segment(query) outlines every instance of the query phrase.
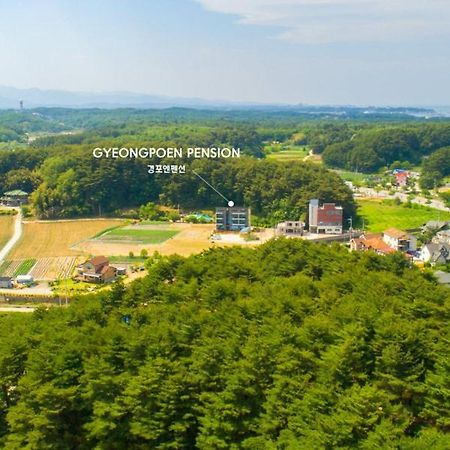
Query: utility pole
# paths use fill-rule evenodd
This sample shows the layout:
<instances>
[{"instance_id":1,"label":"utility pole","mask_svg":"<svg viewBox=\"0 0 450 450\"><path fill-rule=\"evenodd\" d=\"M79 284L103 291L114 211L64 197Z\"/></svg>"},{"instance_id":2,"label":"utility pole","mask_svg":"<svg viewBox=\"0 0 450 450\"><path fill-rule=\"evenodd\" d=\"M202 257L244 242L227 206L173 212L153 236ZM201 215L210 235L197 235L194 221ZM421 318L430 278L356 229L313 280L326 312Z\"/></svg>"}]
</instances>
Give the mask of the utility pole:
<instances>
[{"instance_id":1,"label":"utility pole","mask_svg":"<svg viewBox=\"0 0 450 450\"><path fill-rule=\"evenodd\" d=\"M349 224L350 224L349 229L349 242L350 242L352 238L353 224L353 219L351 216L348 220Z\"/></svg>"}]
</instances>

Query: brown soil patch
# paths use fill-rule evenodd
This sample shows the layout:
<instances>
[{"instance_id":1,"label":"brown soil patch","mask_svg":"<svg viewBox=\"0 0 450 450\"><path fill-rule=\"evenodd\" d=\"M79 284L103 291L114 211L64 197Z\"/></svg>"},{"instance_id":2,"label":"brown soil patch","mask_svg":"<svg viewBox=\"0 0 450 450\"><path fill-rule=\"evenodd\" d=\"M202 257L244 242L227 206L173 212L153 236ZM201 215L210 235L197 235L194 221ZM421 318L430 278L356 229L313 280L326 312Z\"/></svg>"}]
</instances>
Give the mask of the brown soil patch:
<instances>
[{"instance_id":1,"label":"brown soil patch","mask_svg":"<svg viewBox=\"0 0 450 450\"><path fill-rule=\"evenodd\" d=\"M41 222L34 222L24 223L23 234L22 238L12 251L8 257L11 259L52 257L63 256L75 256L85 254L84 250L77 248L73 248L76 244L89 238L108 228L119 225L124 222L115 220L109 220L94 219L90 220L63 221Z\"/></svg>"}]
</instances>

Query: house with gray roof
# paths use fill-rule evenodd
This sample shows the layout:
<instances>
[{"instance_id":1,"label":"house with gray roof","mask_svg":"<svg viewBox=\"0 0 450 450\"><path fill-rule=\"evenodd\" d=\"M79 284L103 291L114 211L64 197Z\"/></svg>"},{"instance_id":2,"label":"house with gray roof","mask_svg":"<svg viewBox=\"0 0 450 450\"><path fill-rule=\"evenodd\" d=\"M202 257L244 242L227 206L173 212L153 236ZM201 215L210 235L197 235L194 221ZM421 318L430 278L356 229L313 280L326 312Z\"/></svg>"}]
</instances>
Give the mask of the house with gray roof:
<instances>
[{"instance_id":1,"label":"house with gray roof","mask_svg":"<svg viewBox=\"0 0 450 450\"><path fill-rule=\"evenodd\" d=\"M441 244L446 244L450 245L450 230L449 230L444 229L436 233L436 235L432 238L432 242L434 243Z\"/></svg>"},{"instance_id":2,"label":"house with gray roof","mask_svg":"<svg viewBox=\"0 0 450 450\"><path fill-rule=\"evenodd\" d=\"M446 221L443 221L431 220L422 226L422 232L433 231L438 231L449 228L450 222Z\"/></svg>"},{"instance_id":3,"label":"house with gray roof","mask_svg":"<svg viewBox=\"0 0 450 450\"><path fill-rule=\"evenodd\" d=\"M420 251L420 259L425 262L435 265L445 264L450 262L450 245L444 244L429 243L424 245Z\"/></svg>"}]
</instances>

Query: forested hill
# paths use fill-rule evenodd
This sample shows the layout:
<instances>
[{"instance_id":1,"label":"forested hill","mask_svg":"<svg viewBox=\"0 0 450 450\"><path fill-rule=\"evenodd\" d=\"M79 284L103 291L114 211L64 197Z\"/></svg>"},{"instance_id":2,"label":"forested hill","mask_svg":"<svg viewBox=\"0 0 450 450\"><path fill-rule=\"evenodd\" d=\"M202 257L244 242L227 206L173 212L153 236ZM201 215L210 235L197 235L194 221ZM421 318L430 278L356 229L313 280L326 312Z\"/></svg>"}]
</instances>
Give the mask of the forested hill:
<instances>
[{"instance_id":1,"label":"forested hill","mask_svg":"<svg viewBox=\"0 0 450 450\"><path fill-rule=\"evenodd\" d=\"M20 188L29 192L35 190L32 199L37 214L43 218L59 218L98 214L100 209L104 213L112 213L121 208L130 208L152 201L160 201L164 204L186 208L212 208L223 203L222 198L195 175L190 168L194 169L215 186L221 193L235 202L252 208L253 212L267 219L271 224L286 219L299 218L306 213L310 198L319 198L323 201L335 201L344 207L345 215L355 215L355 204L351 192L342 180L327 170L316 165L298 162L286 166L282 163L252 158L219 161L203 159L192 162L173 160L160 161L138 160L110 160L93 158L92 149L86 146L64 146L53 149L31 150L16 152L0 152L0 192L14 188ZM187 173L174 176L163 174L148 175L147 164L187 164Z\"/></svg>"},{"instance_id":2,"label":"forested hill","mask_svg":"<svg viewBox=\"0 0 450 450\"><path fill-rule=\"evenodd\" d=\"M419 449L450 449L449 376L449 291L437 286L431 277L409 267L401 255L382 257L369 253L350 253L344 248L282 239L265 244L255 250L240 248L214 249L193 257L154 257L148 261L149 276L126 287L117 283L110 292L75 300L69 308L40 309L30 317L12 315L0 317L0 404L0 446L7 449L248 449L373 449L378 448Z\"/></svg>"},{"instance_id":3,"label":"forested hill","mask_svg":"<svg viewBox=\"0 0 450 450\"><path fill-rule=\"evenodd\" d=\"M405 167L418 164L423 160L425 166L427 157L440 149L450 146L450 124L446 123L441 124L397 125L390 127L374 127L366 129L355 130L351 136L342 136L333 142L329 140L323 148L323 160L329 166L364 172L372 172L395 163L401 164ZM450 172L450 166L445 170ZM426 187L431 187L428 182ZM442 175L438 180L442 179Z\"/></svg>"}]
</instances>

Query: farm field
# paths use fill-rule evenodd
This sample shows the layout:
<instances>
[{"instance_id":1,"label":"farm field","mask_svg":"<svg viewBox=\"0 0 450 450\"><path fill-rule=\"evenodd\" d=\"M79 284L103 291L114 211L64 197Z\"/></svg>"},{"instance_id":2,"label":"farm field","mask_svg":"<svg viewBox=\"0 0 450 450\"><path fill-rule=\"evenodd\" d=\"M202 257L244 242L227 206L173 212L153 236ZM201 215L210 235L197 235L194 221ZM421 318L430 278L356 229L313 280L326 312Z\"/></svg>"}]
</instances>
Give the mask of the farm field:
<instances>
[{"instance_id":1,"label":"farm field","mask_svg":"<svg viewBox=\"0 0 450 450\"><path fill-rule=\"evenodd\" d=\"M110 229L96 238L101 241L122 243L127 242L133 244L160 244L173 237L180 232L176 229L172 228L171 224L153 224L135 225L118 228Z\"/></svg>"},{"instance_id":2,"label":"farm field","mask_svg":"<svg viewBox=\"0 0 450 450\"><path fill-rule=\"evenodd\" d=\"M13 233L13 226L15 218L15 216L2 216L4 215L0 216L0 249L2 249L11 237Z\"/></svg>"},{"instance_id":3,"label":"farm field","mask_svg":"<svg viewBox=\"0 0 450 450\"><path fill-rule=\"evenodd\" d=\"M450 213L443 212L429 207L419 205L415 205L411 208L401 205L397 205L392 202L387 202L379 200L358 200L358 214L364 221L365 229L374 232L381 232L389 228L397 228L403 230L414 229L419 227L430 220L450 220ZM362 227L362 219L357 226Z\"/></svg>"},{"instance_id":4,"label":"farm field","mask_svg":"<svg viewBox=\"0 0 450 450\"><path fill-rule=\"evenodd\" d=\"M70 278L74 271L75 266L85 258L75 257L59 257L39 258L36 264L29 274L36 280L53 280L57 279Z\"/></svg>"},{"instance_id":5,"label":"farm field","mask_svg":"<svg viewBox=\"0 0 450 450\"><path fill-rule=\"evenodd\" d=\"M18 275L24 275L29 274L36 280L46 280L44 281L70 277L74 271L75 265L83 259L78 257L49 257L47 258L9 260L5 261L0 267L0 276L16 277Z\"/></svg>"},{"instance_id":6,"label":"farm field","mask_svg":"<svg viewBox=\"0 0 450 450\"><path fill-rule=\"evenodd\" d=\"M103 230L122 224L125 222L111 219L93 219L91 220L61 221L43 222L40 221L24 223L23 234L22 238L9 255L10 260L33 258L58 257L75 256L82 255L84 252L78 249L72 249L76 244L89 238L99 233Z\"/></svg>"},{"instance_id":7,"label":"farm field","mask_svg":"<svg viewBox=\"0 0 450 450\"><path fill-rule=\"evenodd\" d=\"M172 224L165 224L164 227L169 227L169 231L175 231L177 234L163 242L150 244L137 244L136 242L124 240L120 241L109 241L96 238L87 240L78 244L76 248L84 253L117 257L110 260L125 262L123 255L127 255L131 252L138 257L142 249L146 249L149 255L156 251L163 255L168 255L177 254L183 256L187 256L198 253L213 247L220 246L237 245L234 241L220 240L213 242L209 239L213 233L215 228L213 224L204 224L174 223ZM239 241L239 245L258 245L273 237L273 230L267 230L258 234L260 240L249 243ZM136 263L139 258L128 258L127 263ZM147 225L152 228L159 227L162 225Z\"/></svg>"},{"instance_id":8,"label":"farm field","mask_svg":"<svg viewBox=\"0 0 450 450\"><path fill-rule=\"evenodd\" d=\"M265 148L267 155L268 159L288 162L293 161L302 160L306 158L309 154L309 150L307 146L303 146L287 145L278 144L276 145L270 145Z\"/></svg>"},{"instance_id":9,"label":"farm field","mask_svg":"<svg viewBox=\"0 0 450 450\"><path fill-rule=\"evenodd\" d=\"M73 247L81 253L98 255L113 256L127 255L132 251L137 257L144 248L151 254L155 251L157 251L164 255L177 254L185 256L200 252L209 248L214 245L209 239L214 229L214 225L210 224L201 224L176 223L172 224L163 224L165 230L175 232L174 236L162 242L142 244L132 240L105 240L98 236L94 239L87 239ZM161 225L149 225L140 227L155 231L161 229Z\"/></svg>"},{"instance_id":10,"label":"farm field","mask_svg":"<svg viewBox=\"0 0 450 450\"><path fill-rule=\"evenodd\" d=\"M27 259L22 261L15 271L14 275L12 276L24 275L28 274L33 267L34 267L36 263L36 259Z\"/></svg>"},{"instance_id":11,"label":"farm field","mask_svg":"<svg viewBox=\"0 0 450 450\"><path fill-rule=\"evenodd\" d=\"M5 276L14 277L18 275L26 275L32 269L36 262L36 259L21 259L17 260L8 260L4 261L0 267L0 275Z\"/></svg>"}]
</instances>

